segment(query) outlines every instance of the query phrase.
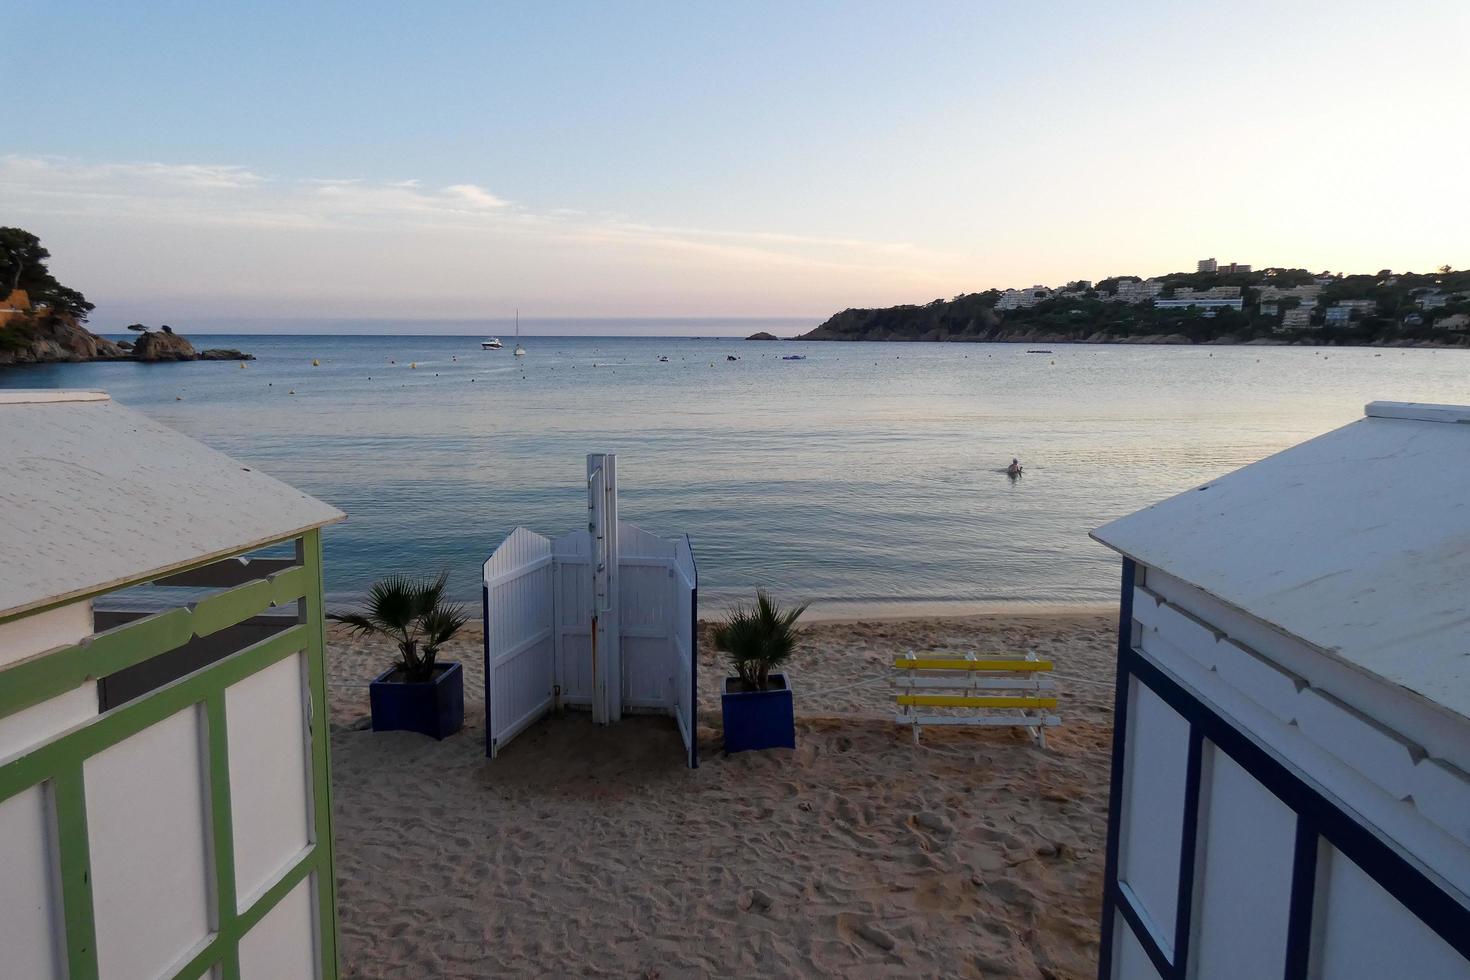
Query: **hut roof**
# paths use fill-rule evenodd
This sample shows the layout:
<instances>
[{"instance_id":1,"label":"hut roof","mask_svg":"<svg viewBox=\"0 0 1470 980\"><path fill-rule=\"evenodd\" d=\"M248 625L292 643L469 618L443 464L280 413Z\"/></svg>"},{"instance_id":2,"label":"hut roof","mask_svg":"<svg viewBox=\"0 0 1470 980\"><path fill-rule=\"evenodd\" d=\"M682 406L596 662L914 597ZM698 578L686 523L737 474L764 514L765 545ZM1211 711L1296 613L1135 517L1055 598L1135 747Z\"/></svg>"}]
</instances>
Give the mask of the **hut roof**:
<instances>
[{"instance_id":1,"label":"hut roof","mask_svg":"<svg viewBox=\"0 0 1470 980\"><path fill-rule=\"evenodd\" d=\"M343 519L342 512L172 429L117 404L103 392L0 390L0 616L6 616L159 576L201 562L238 553Z\"/></svg>"},{"instance_id":2,"label":"hut roof","mask_svg":"<svg viewBox=\"0 0 1470 980\"><path fill-rule=\"evenodd\" d=\"M1367 405L1366 417L1101 527L1092 537L1129 557L1181 579L1234 608L1356 668L1403 687L1465 717L1470 717L1470 608L1465 598L1470 576L1470 407L1377 402Z\"/></svg>"}]
</instances>

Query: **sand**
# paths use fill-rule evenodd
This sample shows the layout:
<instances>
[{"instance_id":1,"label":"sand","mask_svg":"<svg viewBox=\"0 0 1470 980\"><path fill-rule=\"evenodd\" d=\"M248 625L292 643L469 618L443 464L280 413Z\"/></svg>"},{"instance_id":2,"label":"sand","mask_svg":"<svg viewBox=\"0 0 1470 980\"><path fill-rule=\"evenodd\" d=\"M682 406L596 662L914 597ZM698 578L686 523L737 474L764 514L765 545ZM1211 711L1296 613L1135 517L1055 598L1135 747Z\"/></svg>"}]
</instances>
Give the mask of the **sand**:
<instances>
[{"instance_id":1,"label":"sand","mask_svg":"<svg viewBox=\"0 0 1470 980\"><path fill-rule=\"evenodd\" d=\"M1105 615L990 616L815 624L790 671L796 691L798 749L724 756L720 750L719 679L723 673L705 636L701 641L700 768L688 770L672 720L643 717L599 730L581 713L545 719L520 736L492 763L483 754L483 673L478 629L453 641L450 657L466 664L466 728L442 744L414 734L366 732L366 678L391 659L386 646L331 633L333 784L343 976L377 978L520 976L942 976L1064 978L1095 976L1108 780L1114 626ZM1047 751L1011 729L929 729L919 747L891 718L887 662L905 649L1033 650L1054 660L1062 688L1062 727L1050 730Z\"/></svg>"}]
</instances>

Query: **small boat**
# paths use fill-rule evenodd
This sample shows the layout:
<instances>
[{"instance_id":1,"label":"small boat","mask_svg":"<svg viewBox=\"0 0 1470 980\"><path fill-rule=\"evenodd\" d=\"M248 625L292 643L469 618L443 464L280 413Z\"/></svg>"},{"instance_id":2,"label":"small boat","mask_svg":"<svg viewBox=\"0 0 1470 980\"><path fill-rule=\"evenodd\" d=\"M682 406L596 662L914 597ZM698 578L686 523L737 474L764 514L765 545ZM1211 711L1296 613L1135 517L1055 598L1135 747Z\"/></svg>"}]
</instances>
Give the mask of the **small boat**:
<instances>
[{"instance_id":1,"label":"small boat","mask_svg":"<svg viewBox=\"0 0 1470 980\"><path fill-rule=\"evenodd\" d=\"M1035 354L1050 354L1055 353L1051 350L1047 349L1031 349L1026 351L1026 353Z\"/></svg>"},{"instance_id":2,"label":"small boat","mask_svg":"<svg viewBox=\"0 0 1470 980\"><path fill-rule=\"evenodd\" d=\"M669 363L669 358L665 355L660 355L657 360L662 363Z\"/></svg>"},{"instance_id":3,"label":"small boat","mask_svg":"<svg viewBox=\"0 0 1470 980\"><path fill-rule=\"evenodd\" d=\"M738 361L738 357L734 355L726 355L726 361Z\"/></svg>"},{"instance_id":4,"label":"small boat","mask_svg":"<svg viewBox=\"0 0 1470 980\"><path fill-rule=\"evenodd\" d=\"M786 355L782 357L782 360L787 361L797 361L806 360L806 355Z\"/></svg>"},{"instance_id":5,"label":"small boat","mask_svg":"<svg viewBox=\"0 0 1470 980\"><path fill-rule=\"evenodd\" d=\"M492 337L481 341L481 347L485 350L495 350L502 349L503 345L501 341L498 337Z\"/></svg>"},{"instance_id":6,"label":"small boat","mask_svg":"<svg viewBox=\"0 0 1470 980\"><path fill-rule=\"evenodd\" d=\"M524 357L526 354L526 350L521 344L519 340L518 307L515 312L516 344L513 353L515 357Z\"/></svg>"}]
</instances>

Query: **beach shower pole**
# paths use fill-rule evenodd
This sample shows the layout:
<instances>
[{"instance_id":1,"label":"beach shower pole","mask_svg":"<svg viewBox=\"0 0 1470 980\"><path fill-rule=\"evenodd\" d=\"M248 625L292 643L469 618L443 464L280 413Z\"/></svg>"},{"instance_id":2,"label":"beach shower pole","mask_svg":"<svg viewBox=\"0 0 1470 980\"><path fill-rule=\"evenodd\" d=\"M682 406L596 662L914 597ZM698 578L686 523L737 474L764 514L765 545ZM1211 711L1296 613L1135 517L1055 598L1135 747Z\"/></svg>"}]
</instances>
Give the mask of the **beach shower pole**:
<instances>
[{"instance_id":1,"label":"beach shower pole","mask_svg":"<svg viewBox=\"0 0 1470 980\"><path fill-rule=\"evenodd\" d=\"M594 723L606 723L619 720L621 715L622 681L619 635L620 630L618 580L619 546L616 467L616 454L589 454L587 458L590 553L590 569L592 578L591 645L593 688L592 694Z\"/></svg>"}]
</instances>

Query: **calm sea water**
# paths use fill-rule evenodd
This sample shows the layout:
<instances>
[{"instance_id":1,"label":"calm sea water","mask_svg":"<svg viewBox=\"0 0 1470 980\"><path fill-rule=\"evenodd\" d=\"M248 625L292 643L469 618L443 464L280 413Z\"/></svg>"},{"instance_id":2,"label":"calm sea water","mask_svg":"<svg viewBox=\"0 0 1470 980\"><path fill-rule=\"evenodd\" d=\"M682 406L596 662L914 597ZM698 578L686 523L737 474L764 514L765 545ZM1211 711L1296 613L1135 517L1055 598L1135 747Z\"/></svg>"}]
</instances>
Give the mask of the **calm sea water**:
<instances>
[{"instance_id":1,"label":"calm sea water","mask_svg":"<svg viewBox=\"0 0 1470 980\"><path fill-rule=\"evenodd\" d=\"M1470 402L1470 351L1075 346L1034 355L1015 345L761 343L730 340L527 338L528 357L479 350L479 337L235 336L199 338L207 346L238 346L259 357L242 370L236 363L62 365L0 371L0 387L101 387L119 400L332 503L351 516L325 533L327 587L334 601L346 601L383 573L449 571L457 596L477 600L480 563L519 524L550 535L574 529L585 520L584 455L593 450L619 453L622 516L657 534L689 533L699 564L702 597L718 605L763 584L792 599L873 603L1095 602L1115 596L1118 563L1086 533L1105 521L1359 417L1370 399ZM1025 463L1025 476L1012 481L1001 470L1016 455Z\"/></svg>"}]
</instances>

